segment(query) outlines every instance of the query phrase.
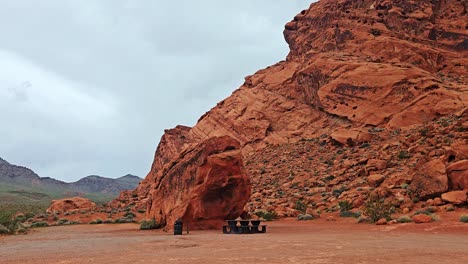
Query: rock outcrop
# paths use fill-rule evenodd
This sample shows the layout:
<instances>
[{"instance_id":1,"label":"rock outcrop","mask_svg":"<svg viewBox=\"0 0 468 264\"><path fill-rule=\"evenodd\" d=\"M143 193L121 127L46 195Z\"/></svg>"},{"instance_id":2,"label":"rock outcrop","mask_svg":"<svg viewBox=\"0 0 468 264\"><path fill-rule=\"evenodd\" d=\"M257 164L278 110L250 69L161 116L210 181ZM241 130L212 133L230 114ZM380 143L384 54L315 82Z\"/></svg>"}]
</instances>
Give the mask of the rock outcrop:
<instances>
[{"instance_id":1,"label":"rock outcrop","mask_svg":"<svg viewBox=\"0 0 468 264\"><path fill-rule=\"evenodd\" d=\"M410 186L411 190L416 193L419 198L425 200L439 196L448 190L448 179L445 166L443 162L439 159L435 159L421 166L421 167L417 172Z\"/></svg>"},{"instance_id":2,"label":"rock outcrop","mask_svg":"<svg viewBox=\"0 0 468 264\"><path fill-rule=\"evenodd\" d=\"M220 228L225 220L237 218L243 211L244 206L249 199L251 187L249 178L244 171L239 143L228 136L212 138L184 151L174 160L157 173L153 189L148 196L147 218L155 218L157 222L170 227L179 218L193 229Z\"/></svg>"},{"instance_id":3,"label":"rock outcrop","mask_svg":"<svg viewBox=\"0 0 468 264\"><path fill-rule=\"evenodd\" d=\"M85 198L79 197L72 197L74 198L69 198L58 200L53 200L50 206L46 211L49 213L57 213L55 212L63 213L68 212L87 211L91 211L96 209L96 204L90 200Z\"/></svg>"},{"instance_id":4,"label":"rock outcrop","mask_svg":"<svg viewBox=\"0 0 468 264\"><path fill-rule=\"evenodd\" d=\"M466 159L454 163L449 165L447 168L447 170L449 178L449 184L451 189L454 190L461 190L468 189L468 159Z\"/></svg>"},{"instance_id":5,"label":"rock outcrop","mask_svg":"<svg viewBox=\"0 0 468 264\"><path fill-rule=\"evenodd\" d=\"M334 211L339 200L346 199L353 201L354 206L360 206L372 194L379 194L403 209L412 207L415 200L433 198L453 188L464 188L464 180L459 180L458 170L446 166L467 159L468 153L466 138L468 87L466 76L468 62L467 33L468 21L466 1L407 0L403 1L375 0L321 0L300 13L285 26L284 35L290 49L287 59L247 77L243 85L201 117L193 128L179 127L166 131L156 152L152 169L142 184L133 192L123 193L116 203L121 207L132 204L142 208L147 202L152 204L149 216L156 216L169 223L169 218L164 219L176 204L190 204L190 195L181 194L192 189L192 185L177 189L165 196L170 202L159 199L171 181L161 181L169 172L165 166L180 167L179 175L184 175L187 165L180 155L194 150L209 138L227 136L239 142L246 172L252 183L252 198L244 208L248 211L277 211L283 216L297 216L296 204L299 200L311 209ZM164 208L161 213L152 208ZM184 208L178 215L183 216Z\"/></svg>"}]
</instances>

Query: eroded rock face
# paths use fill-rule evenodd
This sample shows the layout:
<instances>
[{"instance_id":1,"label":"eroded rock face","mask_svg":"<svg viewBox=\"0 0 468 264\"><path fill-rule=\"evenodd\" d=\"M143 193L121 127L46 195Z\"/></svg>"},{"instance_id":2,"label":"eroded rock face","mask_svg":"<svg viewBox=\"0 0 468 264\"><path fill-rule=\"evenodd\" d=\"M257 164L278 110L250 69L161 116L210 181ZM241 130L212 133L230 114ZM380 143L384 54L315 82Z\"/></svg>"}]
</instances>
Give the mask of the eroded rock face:
<instances>
[{"instance_id":1,"label":"eroded rock face","mask_svg":"<svg viewBox=\"0 0 468 264\"><path fill-rule=\"evenodd\" d=\"M250 197L251 188L249 178L244 171L239 142L226 136L209 139L196 146L187 149L180 154L178 158L165 166L157 175L154 190L150 192L147 211L147 218L155 218L157 222L165 224L170 229L176 219L180 218L193 229L219 228L226 219L234 219L241 215L244 206Z\"/></svg>"},{"instance_id":2,"label":"eroded rock face","mask_svg":"<svg viewBox=\"0 0 468 264\"><path fill-rule=\"evenodd\" d=\"M46 211L49 213L60 212L60 213L78 211L91 211L96 209L96 204L90 200L85 198L79 197L72 197L74 198L69 198L58 200L53 200L50 206Z\"/></svg>"}]
</instances>

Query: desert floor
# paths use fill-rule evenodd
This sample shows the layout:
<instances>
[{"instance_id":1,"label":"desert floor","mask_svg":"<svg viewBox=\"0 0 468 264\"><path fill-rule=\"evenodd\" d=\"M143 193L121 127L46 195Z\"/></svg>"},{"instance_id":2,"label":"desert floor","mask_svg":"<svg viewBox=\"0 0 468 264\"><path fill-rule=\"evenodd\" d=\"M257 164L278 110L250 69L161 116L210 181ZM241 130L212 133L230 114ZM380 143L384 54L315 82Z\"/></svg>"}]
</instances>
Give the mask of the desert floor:
<instances>
[{"instance_id":1,"label":"desert floor","mask_svg":"<svg viewBox=\"0 0 468 264\"><path fill-rule=\"evenodd\" d=\"M148 231L140 231L137 224L125 224L62 226L37 229L27 235L0 237L0 263L116 263L279 263L459 263L468 263L468 224L452 221L441 221L428 224L404 224L380 226L365 224L355 224L350 220L340 219L336 222L328 222L324 219L307 222L300 222L293 220L287 220L268 222L268 233L252 235L225 235L217 231L193 231L188 235L176 237L160 230Z\"/></svg>"}]
</instances>

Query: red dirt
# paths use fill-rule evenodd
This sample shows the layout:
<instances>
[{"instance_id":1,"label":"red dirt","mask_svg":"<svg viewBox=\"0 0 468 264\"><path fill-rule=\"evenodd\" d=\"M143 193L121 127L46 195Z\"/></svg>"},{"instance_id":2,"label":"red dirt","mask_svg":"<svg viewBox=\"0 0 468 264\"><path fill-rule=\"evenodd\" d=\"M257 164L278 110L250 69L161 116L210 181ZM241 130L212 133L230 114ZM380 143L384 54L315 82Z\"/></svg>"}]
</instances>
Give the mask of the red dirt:
<instances>
[{"instance_id":1,"label":"red dirt","mask_svg":"<svg viewBox=\"0 0 468 264\"><path fill-rule=\"evenodd\" d=\"M267 223L269 227L267 234L249 235L224 235L217 231L194 231L187 235L175 237L160 230L152 231L139 231L136 224L63 226L38 229L27 236L0 237L0 258L2 264L57 263L233 263L393 263L468 263L468 224L451 221L443 221L426 224L405 224L381 226L353 223L353 219L338 218L336 222L328 222L324 219L315 220L310 222L298 222L294 220L285 220Z\"/></svg>"}]
</instances>

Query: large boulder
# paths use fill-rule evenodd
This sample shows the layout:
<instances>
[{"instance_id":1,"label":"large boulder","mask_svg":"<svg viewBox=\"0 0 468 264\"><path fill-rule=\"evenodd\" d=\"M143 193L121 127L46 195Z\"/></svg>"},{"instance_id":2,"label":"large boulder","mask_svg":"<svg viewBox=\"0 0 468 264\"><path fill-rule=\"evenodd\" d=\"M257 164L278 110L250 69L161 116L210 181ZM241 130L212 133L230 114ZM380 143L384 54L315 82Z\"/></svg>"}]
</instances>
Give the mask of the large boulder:
<instances>
[{"instance_id":1,"label":"large boulder","mask_svg":"<svg viewBox=\"0 0 468 264\"><path fill-rule=\"evenodd\" d=\"M424 164L416 173L410 185L410 189L420 198L425 200L439 196L448 190L448 179L444 163L439 159L434 159Z\"/></svg>"},{"instance_id":2,"label":"large boulder","mask_svg":"<svg viewBox=\"0 0 468 264\"><path fill-rule=\"evenodd\" d=\"M454 191L450 192L442 194L441 199L446 202L459 205L466 203L468 198L467 193L467 191Z\"/></svg>"},{"instance_id":3,"label":"large boulder","mask_svg":"<svg viewBox=\"0 0 468 264\"><path fill-rule=\"evenodd\" d=\"M370 134L367 132L361 129L339 129L337 130L331 134L331 138L337 142L344 145L353 146L357 144L370 141L372 139Z\"/></svg>"},{"instance_id":4,"label":"large boulder","mask_svg":"<svg viewBox=\"0 0 468 264\"><path fill-rule=\"evenodd\" d=\"M91 211L96 209L96 204L90 200L85 198L79 197L72 197L74 198L69 198L57 200L53 200L50 206L46 211L49 213L60 212L60 213L78 211Z\"/></svg>"},{"instance_id":5,"label":"large boulder","mask_svg":"<svg viewBox=\"0 0 468 264\"><path fill-rule=\"evenodd\" d=\"M447 165L447 170L449 181L449 188L452 190L461 190L468 189L468 160L466 159L454 163L448 166Z\"/></svg>"},{"instance_id":6,"label":"large boulder","mask_svg":"<svg viewBox=\"0 0 468 264\"><path fill-rule=\"evenodd\" d=\"M244 171L239 142L230 137L226 136L209 139L193 147L188 148L180 154L178 158L174 160L157 173L154 188L150 193L150 197L148 201L147 218L155 218L157 222L171 228L174 222L179 218L192 229L199 229L220 228L226 219L235 219L242 214L244 206L250 197L251 191L250 180Z\"/></svg>"}]
</instances>

